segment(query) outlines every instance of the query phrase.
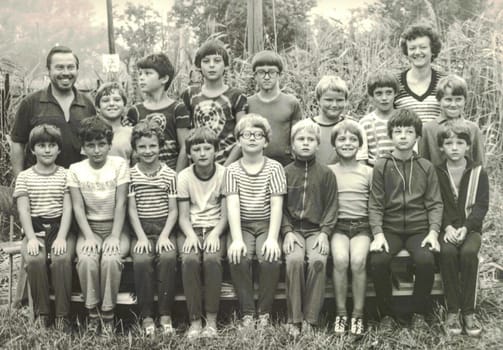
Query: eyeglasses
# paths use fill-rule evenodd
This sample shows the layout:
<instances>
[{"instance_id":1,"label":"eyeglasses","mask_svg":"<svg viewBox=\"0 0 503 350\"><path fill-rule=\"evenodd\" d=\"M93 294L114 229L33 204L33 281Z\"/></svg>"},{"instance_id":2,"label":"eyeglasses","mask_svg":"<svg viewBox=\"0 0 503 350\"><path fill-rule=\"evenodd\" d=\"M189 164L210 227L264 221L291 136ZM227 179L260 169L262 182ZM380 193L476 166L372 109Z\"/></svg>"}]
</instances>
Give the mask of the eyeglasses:
<instances>
[{"instance_id":1,"label":"eyeglasses","mask_svg":"<svg viewBox=\"0 0 503 350\"><path fill-rule=\"evenodd\" d=\"M264 133L259 131L255 132L246 131L239 134L239 135L245 139L249 139L253 136L255 140L259 140L263 139L265 135Z\"/></svg>"},{"instance_id":2,"label":"eyeglasses","mask_svg":"<svg viewBox=\"0 0 503 350\"><path fill-rule=\"evenodd\" d=\"M279 71L277 70L263 70L259 69L255 71L255 75L261 78L263 78L267 75L269 75L270 78L274 78L278 76L279 75Z\"/></svg>"}]
</instances>

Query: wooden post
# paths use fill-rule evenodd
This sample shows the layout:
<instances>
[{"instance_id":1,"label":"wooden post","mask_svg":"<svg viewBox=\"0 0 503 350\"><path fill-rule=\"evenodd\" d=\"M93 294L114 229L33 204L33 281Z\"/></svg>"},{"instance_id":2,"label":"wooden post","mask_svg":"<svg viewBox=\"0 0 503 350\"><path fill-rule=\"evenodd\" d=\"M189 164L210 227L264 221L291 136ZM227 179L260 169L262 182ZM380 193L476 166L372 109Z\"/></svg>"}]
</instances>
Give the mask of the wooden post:
<instances>
[{"instance_id":1,"label":"wooden post","mask_svg":"<svg viewBox=\"0 0 503 350\"><path fill-rule=\"evenodd\" d=\"M258 52L264 49L263 36L263 13L262 0L247 0L247 38L248 54L253 55Z\"/></svg>"},{"instance_id":2,"label":"wooden post","mask_svg":"<svg viewBox=\"0 0 503 350\"><path fill-rule=\"evenodd\" d=\"M114 30L113 22L112 5L112 0L106 0L107 8L107 17L108 31L108 35L109 53L111 54L115 54Z\"/></svg>"}]
</instances>

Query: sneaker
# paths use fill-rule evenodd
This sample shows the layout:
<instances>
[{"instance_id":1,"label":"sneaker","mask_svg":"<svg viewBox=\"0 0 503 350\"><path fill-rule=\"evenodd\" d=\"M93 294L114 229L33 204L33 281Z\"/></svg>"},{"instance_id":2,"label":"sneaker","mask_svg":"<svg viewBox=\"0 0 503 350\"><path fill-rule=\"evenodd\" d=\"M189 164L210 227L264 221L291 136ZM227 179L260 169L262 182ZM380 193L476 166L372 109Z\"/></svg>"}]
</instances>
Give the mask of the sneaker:
<instances>
[{"instance_id":1,"label":"sneaker","mask_svg":"<svg viewBox=\"0 0 503 350\"><path fill-rule=\"evenodd\" d=\"M288 322L285 326L285 329L288 335L294 338L298 337L299 336L301 332L299 324L289 323Z\"/></svg>"},{"instance_id":2,"label":"sneaker","mask_svg":"<svg viewBox=\"0 0 503 350\"><path fill-rule=\"evenodd\" d=\"M97 334L100 327L100 321L98 317L89 317L87 321L87 331L91 333Z\"/></svg>"},{"instance_id":3,"label":"sneaker","mask_svg":"<svg viewBox=\"0 0 503 350\"><path fill-rule=\"evenodd\" d=\"M425 330L429 328L429 326L426 321L424 315L416 313L415 312L412 316L411 325L412 328L416 330Z\"/></svg>"},{"instance_id":4,"label":"sneaker","mask_svg":"<svg viewBox=\"0 0 503 350\"><path fill-rule=\"evenodd\" d=\"M384 316L381 320L379 328L380 328L381 332L386 333L393 333L397 327L397 324L394 318L390 316Z\"/></svg>"},{"instance_id":5,"label":"sneaker","mask_svg":"<svg viewBox=\"0 0 503 350\"><path fill-rule=\"evenodd\" d=\"M267 328L270 324L270 315L268 314L263 314L259 316L258 321L258 327L262 329Z\"/></svg>"},{"instance_id":6,"label":"sneaker","mask_svg":"<svg viewBox=\"0 0 503 350\"><path fill-rule=\"evenodd\" d=\"M146 317L142 322L142 327L144 331L146 336L154 336L155 334L155 324L152 318L150 317Z\"/></svg>"},{"instance_id":7,"label":"sneaker","mask_svg":"<svg viewBox=\"0 0 503 350\"><path fill-rule=\"evenodd\" d=\"M198 326L191 325L188 330L186 334L186 338L189 340L194 340L200 337L202 329L201 328L198 324Z\"/></svg>"},{"instance_id":8,"label":"sneaker","mask_svg":"<svg viewBox=\"0 0 503 350\"><path fill-rule=\"evenodd\" d=\"M200 335L203 338L214 338L218 337L218 332L216 328L211 326L206 325Z\"/></svg>"},{"instance_id":9,"label":"sneaker","mask_svg":"<svg viewBox=\"0 0 503 350\"><path fill-rule=\"evenodd\" d=\"M446 334L451 335L460 335L462 331L462 327L460 321L458 313L448 313L445 322L444 327Z\"/></svg>"},{"instance_id":10,"label":"sneaker","mask_svg":"<svg viewBox=\"0 0 503 350\"><path fill-rule=\"evenodd\" d=\"M70 334L73 332L73 328L72 323L70 319L66 317L56 317L55 322L55 328L60 331L66 334Z\"/></svg>"},{"instance_id":11,"label":"sneaker","mask_svg":"<svg viewBox=\"0 0 503 350\"><path fill-rule=\"evenodd\" d=\"M351 325L350 330L351 334L355 336L359 336L363 335L364 331L364 325L363 318L359 317L352 317L351 320Z\"/></svg>"},{"instance_id":12,"label":"sneaker","mask_svg":"<svg viewBox=\"0 0 503 350\"><path fill-rule=\"evenodd\" d=\"M342 335L345 333L347 326L347 317L345 316L336 316L335 322L334 325L334 333L337 335Z\"/></svg>"},{"instance_id":13,"label":"sneaker","mask_svg":"<svg viewBox=\"0 0 503 350\"><path fill-rule=\"evenodd\" d=\"M470 314L468 315L464 315L463 318L464 327L465 331L468 335L472 337L479 337L482 331L482 327L480 323L477 319L474 314Z\"/></svg>"},{"instance_id":14,"label":"sneaker","mask_svg":"<svg viewBox=\"0 0 503 350\"><path fill-rule=\"evenodd\" d=\"M115 328L113 319L108 319L102 321L101 335L106 337L110 337L114 335L115 333Z\"/></svg>"}]
</instances>

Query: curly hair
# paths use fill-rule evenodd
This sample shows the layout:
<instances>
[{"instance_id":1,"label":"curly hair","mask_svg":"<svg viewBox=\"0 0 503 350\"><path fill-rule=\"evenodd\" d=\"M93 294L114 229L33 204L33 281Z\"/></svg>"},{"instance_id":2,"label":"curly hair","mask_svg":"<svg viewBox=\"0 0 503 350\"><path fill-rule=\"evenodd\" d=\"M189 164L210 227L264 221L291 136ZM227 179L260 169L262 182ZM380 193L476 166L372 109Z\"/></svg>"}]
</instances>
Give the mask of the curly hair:
<instances>
[{"instance_id":1,"label":"curly hair","mask_svg":"<svg viewBox=\"0 0 503 350\"><path fill-rule=\"evenodd\" d=\"M420 37L428 37L430 40L430 45L432 56L431 60L436 59L441 50L442 44L439 36L437 32L433 30L430 26L419 24L413 25L407 28L401 36L400 41L401 50L405 56L408 56L407 42L416 39Z\"/></svg>"}]
</instances>

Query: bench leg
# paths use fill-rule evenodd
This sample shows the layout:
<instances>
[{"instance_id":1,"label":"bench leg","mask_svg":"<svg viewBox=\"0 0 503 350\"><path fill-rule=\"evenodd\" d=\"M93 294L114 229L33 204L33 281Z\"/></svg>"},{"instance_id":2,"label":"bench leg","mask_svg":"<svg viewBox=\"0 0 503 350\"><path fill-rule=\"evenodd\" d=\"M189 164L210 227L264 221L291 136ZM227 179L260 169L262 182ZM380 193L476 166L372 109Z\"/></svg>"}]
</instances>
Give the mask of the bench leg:
<instances>
[{"instance_id":1,"label":"bench leg","mask_svg":"<svg viewBox=\"0 0 503 350\"><path fill-rule=\"evenodd\" d=\"M16 293L13 303L14 301L14 306L18 308L21 307L22 303L26 298L26 292L27 276L26 272L24 268L24 260L22 255L21 254L20 267L19 265L18 275L18 279L16 289Z\"/></svg>"},{"instance_id":2,"label":"bench leg","mask_svg":"<svg viewBox=\"0 0 503 350\"><path fill-rule=\"evenodd\" d=\"M9 264L9 271L8 290L8 302L9 312L11 311L12 301L13 291L12 293L12 288L13 282L12 284L13 274L13 255L11 254L9 254L8 262Z\"/></svg>"}]
</instances>

